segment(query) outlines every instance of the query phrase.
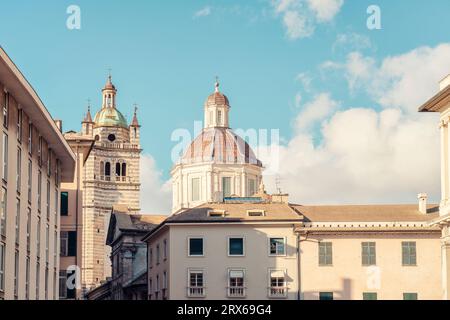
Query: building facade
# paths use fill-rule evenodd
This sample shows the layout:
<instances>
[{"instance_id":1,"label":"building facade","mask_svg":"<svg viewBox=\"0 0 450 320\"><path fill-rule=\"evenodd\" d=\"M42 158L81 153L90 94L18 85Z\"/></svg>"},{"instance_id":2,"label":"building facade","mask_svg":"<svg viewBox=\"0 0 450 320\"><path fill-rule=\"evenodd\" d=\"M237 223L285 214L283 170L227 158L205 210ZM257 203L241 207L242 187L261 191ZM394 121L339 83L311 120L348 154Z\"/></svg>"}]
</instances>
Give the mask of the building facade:
<instances>
[{"instance_id":1,"label":"building facade","mask_svg":"<svg viewBox=\"0 0 450 320\"><path fill-rule=\"evenodd\" d=\"M232 131L229 126L229 118L230 104L228 98L219 91L219 82L215 83L215 92L208 97L204 105L204 127L201 133L194 139L181 158L171 171L173 190L173 212L177 212L183 209L192 208L203 203L217 201L226 197L235 196L245 197L251 196L257 192L259 186L262 182L262 164L256 157L248 143Z\"/></svg>"},{"instance_id":2,"label":"building facade","mask_svg":"<svg viewBox=\"0 0 450 320\"><path fill-rule=\"evenodd\" d=\"M431 224L441 227L441 244L440 244L442 260L442 287L444 299L450 300L450 126L450 74L439 83L439 92L422 106L420 107L419 112L438 112L440 115L440 121L439 125L441 145L441 200L439 208L440 216L432 221Z\"/></svg>"},{"instance_id":3,"label":"building facade","mask_svg":"<svg viewBox=\"0 0 450 320\"><path fill-rule=\"evenodd\" d=\"M18 299L49 300L58 299L60 221L59 217L60 183L73 180L75 157L60 130L60 122L55 123L37 94L0 46L0 105L2 110L0 150L1 168L0 225L0 299Z\"/></svg>"},{"instance_id":4,"label":"building facade","mask_svg":"<svg viewBox=\"0 0 450 320\"><path fill-rule=\"evenodd\" d=\"M111 275L110 249L106 244L106 238L111 210L114 205L120 205L126 207L131 214L140 212L140 126L137 119L136 110L130 125L117 107L117 92L110 75L102 92L102 105L93 120L90 111L90 106L82 124L81 132L77 133L72 131L66 133L65 137L77 156L76 175L74 181L62 186L68 209L61 219L61 225L66 241L61 243L67 250L67 255L61 256L61 264L64 268L61 272L61 280L62 286L76 271L80 278L74 279L80 283L82 289L75 292L75 297L80 298L90 289L98 286ZM66 293L72 298L74 294L69 287ZM60 298L67 298L63 293Z\"/></svg>"},{"instance_id":5,"label":"building facade","mask_svg":"<svg viewBox=\"0 0 450 320\"><path fill-rule=\"evenodd\" d=\"M275 197L266 199L256 196L252 199L238 198L219 203L207 203L171 216L145 237L148 247L148 299L207 299L212 300L235 299L251 299L360 300L442 299L440 287L440 228L428 226L428 221L437 217L437 206L428 206L427 212L420 212L417 205L369 206L322 206L314 207L294 205L278 200L285 198Z\"/></svg>"},{"instance_id":6,"label":"building facade","mask_svg":"<svg viewBox=\"0 0 450 320\"><path fill-rule=\"evenodd\" d=\"M88 300L147 300L147 250L146 243L142 241L144 235L159 225L167 216L150 215L130 214L127 208L115 206L111 215L106 244L112 248L111 254L112 274L111 278L101 285L88 293Z\"/></svg>"}]
</instances>

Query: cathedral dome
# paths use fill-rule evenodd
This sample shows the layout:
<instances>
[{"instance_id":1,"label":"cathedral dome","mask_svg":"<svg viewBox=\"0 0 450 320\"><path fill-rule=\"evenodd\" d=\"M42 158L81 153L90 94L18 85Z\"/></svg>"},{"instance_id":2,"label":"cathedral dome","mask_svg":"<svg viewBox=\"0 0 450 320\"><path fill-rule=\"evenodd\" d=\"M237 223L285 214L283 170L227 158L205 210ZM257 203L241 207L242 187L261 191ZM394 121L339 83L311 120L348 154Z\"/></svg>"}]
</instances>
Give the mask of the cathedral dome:
<instances>
[{"instance_id":1,"label":"cathedral dome","mask_svg":"<svg viewBox=\"0 0 450 320\"><path fill-rule=\"evenodd\" d=\"M252 164L262 168L262 162L257 159L249 144L231 130L227 128L218 127L204 129L192 142L181 159L181 164L191 164L196 163L211 162L231 164Z\"/></svg>"},{"instance_id":2,"label":"cathedral dome","mask_svg":"<svg viewBox=\"0 0 450 320\"><path fill-rule=\"evenodd\" d=\"M94 121L96 126L99 127L119 127L128 128L127 122L124 116L115 108L102 108L96 115Z\"/></svg>"}]
</instances>

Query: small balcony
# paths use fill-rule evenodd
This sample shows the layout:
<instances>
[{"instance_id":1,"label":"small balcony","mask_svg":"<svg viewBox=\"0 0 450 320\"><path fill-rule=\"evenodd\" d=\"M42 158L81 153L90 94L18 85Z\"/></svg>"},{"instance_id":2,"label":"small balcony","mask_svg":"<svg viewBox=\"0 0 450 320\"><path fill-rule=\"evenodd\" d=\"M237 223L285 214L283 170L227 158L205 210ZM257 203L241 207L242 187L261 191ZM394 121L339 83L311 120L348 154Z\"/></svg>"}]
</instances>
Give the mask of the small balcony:
<instances>
[{"instance_id":1,"label":"small balcony","mask_svg":"<svg viewBox=\"0 0 450 320\"><path fill-rule=\"evenodd\" d=\"M187 290L187 294L189 298L201 298L205 297L205 287L188 287Z\"/></svg>"},{"instance_id":2,"label":"small balcony","mask_svg":"<svg viewBox=\"0 0 450 320\"><path fill-rule=\"evenodd\" d=\"M227 289L228 297L231 298L243 298L246 296L245 287L228 287Z\"/></svg>"},{"instance_id":3,"label":"small balcony","mask_svg":"<svg viewBox=\"0 0 450 320\"><path fill-rule=\"evenodd\" d=\"M287 296L288 288L284 286L285 287L269 287L268 290L268 294L270 298L286 298Z\"/></svg>"}]
</instances>

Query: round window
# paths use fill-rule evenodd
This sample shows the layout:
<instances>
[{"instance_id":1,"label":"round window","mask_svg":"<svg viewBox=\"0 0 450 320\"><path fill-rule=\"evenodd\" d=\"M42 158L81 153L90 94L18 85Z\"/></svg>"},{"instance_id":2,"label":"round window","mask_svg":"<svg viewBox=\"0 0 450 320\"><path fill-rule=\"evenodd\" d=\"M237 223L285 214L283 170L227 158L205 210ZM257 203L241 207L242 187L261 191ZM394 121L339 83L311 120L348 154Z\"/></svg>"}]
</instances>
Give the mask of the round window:
<instances>
[{"instance_id":1,"label":"round window","mask_svg":"<svg viewBox=\"0 0 450 320\"><path fill-rule=\"evenodd\" d=\"M111 143L112 142L116 140L116 138L114 134L110 134L108 135L108 139Z\"/></svg>"}]
</instances>

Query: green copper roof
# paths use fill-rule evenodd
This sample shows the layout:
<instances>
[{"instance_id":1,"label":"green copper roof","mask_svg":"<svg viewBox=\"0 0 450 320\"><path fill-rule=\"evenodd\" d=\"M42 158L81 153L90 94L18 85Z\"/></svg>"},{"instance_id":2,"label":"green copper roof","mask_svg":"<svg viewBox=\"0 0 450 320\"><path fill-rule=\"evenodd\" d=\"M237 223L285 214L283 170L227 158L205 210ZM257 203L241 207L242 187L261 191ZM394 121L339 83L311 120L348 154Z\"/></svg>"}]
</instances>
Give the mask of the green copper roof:
<instances>
[{"instance_id":1,"label":"green copper roof","mask_svg":"<svg viewBox=\"0 0 450 320\"><path fill-rule=\"evenodd\" d=\"M103 108L96 114L95 119L94 121L96 126L100 126L119 127L127 128L128 127L127 122L123 115L115 108Z\"/></svg>"}]
</instances>

